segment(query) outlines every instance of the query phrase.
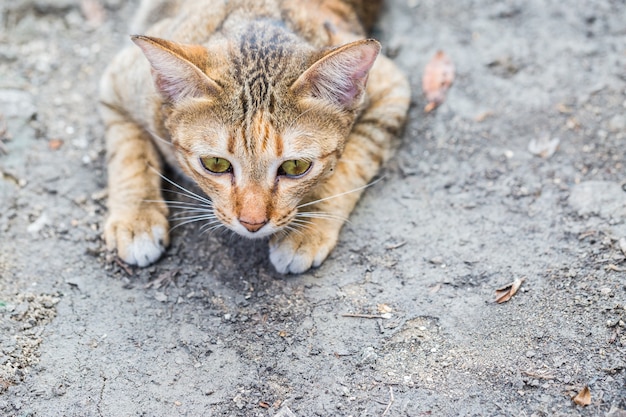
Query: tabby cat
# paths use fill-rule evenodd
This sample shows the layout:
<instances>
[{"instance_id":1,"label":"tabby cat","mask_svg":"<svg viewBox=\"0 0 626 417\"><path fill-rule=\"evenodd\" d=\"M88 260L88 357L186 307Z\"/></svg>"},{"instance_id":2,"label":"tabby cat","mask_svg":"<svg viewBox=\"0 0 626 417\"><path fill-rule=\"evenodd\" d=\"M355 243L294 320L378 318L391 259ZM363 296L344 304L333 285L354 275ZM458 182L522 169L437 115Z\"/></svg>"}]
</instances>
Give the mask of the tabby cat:
<instances>
[{"instance_id":1,"label":"tabby cat","mask_svg":"<svg viewBox=\"0 0 626 417\"><path fill-rule=\"evenodd\" d=\"M204 221L204 230L221 225L247 238L269 237L269 259L280 273L300 273L323 262L337 242L339 231L364 189L391 152L393 139L404 122L410 99L409 85L403 73L388 59L379 55L380 44L365 37L381 4L380 0L154 0L141 3L134 29L146 34L131 37L134 44L122 51L110 64L101 80L101 112L106 128L108 175L108 216L103 230L107 247L129 264L145 266L156 261L169 243L168 207L161 192L163 164L170 164L195 182L209 198L188 193L197 204L174 202L170 206L188 209L185 221Z\"/></svg>"}]
</instances>

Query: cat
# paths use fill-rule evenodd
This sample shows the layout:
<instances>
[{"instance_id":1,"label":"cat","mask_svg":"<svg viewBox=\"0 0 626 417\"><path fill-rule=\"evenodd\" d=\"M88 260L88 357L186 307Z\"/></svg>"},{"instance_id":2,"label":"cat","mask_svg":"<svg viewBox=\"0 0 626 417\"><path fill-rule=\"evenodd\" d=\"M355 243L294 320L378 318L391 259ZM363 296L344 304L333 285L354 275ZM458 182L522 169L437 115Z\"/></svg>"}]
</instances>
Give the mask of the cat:
<instances>
[{"instance_id":1,"label":"cat","mask_svg":"<svg viewBox=\"0 0 626 417\"><path fill-rule=\"evenodd\" d=\"M106 246L128 264L144 267L158 260L169 243L169 211L161 193L163 165L167 163L194 181L208 197L188 193L197 204L172 202L171 207L188 209L187 221L205 221L204 230L223 226L246 238L269 238L269 259L279 273L300 273L320 265L335 246L341 228L365 188L391 154L395 137L403 126L410 101L410 88L404 73L390 60L380 54L380 43L366 37L382 1L375 0L194 0L143 0L134 25L144 34L130 37L134 44L121 51L105 70L100 87L100 112L105 125L108 177L108 213L103 230Z\"/></svg>"}]
</instances>

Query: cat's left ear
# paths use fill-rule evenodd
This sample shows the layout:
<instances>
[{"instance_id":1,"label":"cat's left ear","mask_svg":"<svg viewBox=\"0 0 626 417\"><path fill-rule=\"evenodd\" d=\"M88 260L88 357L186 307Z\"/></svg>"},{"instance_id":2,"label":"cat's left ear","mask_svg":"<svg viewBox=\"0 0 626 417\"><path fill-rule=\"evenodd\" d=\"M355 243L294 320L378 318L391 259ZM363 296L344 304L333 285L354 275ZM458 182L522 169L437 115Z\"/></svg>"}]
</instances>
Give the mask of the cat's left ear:
<instances>
[{"instance_id":1,"label":"cat's left ear","mask_svg":"<svg viewBox=\"0 0 626 417\"><path fill-rule=\"evenodd\" d=\"M329 101L342 107L350 110L359 105L367 80L369 71L373 65L380 51L380 45L376 40L368 39L350 43L332 50L307 69L295 82L290 89L298 94L302 94Z\"/></svg>"},{"instance_id":2,"label":"cat's left ear","mask_svg":"<svg viewBox=\"0 0 626 417\"><path fill-rule=\"evenodd\" d=\"M131 36L132 41L139 46L150 63L155 86L159 93L168 101L175 102L186 97L199 97L218 93L220 87L200 69L208 62L208 52L204 47L197 45L185 45L158 38L143 36Z\"/></svg>"}]
</instances>

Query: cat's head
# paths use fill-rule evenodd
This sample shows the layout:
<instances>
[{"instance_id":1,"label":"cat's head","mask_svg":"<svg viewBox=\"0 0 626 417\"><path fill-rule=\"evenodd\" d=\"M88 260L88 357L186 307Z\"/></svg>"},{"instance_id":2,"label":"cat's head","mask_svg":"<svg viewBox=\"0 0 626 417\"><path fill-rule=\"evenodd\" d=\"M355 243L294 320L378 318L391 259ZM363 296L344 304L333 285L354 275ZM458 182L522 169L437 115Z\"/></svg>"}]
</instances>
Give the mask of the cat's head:
<instances>
[{"instance_id":1,"label":"cat's head","mask_svg":"<svg viewBox=\"0 0 626 417\"><path fill-rule=\"evenodd\" d=\"M322 51L302 48L289 51L266 48L235 50L230 46L208 50L202 46L184 45L150 37L137 36L132 39L143 51L151 65L154 84L169 112L167 125L180 166L212 200L216 217L231 230L250 238L268 236L282 229L293 220L302 201L315 198L315 189L332 173L354 123L363 100L367 75L381 48L375 40L364 40Z\"/></svg>"}]
</instances>

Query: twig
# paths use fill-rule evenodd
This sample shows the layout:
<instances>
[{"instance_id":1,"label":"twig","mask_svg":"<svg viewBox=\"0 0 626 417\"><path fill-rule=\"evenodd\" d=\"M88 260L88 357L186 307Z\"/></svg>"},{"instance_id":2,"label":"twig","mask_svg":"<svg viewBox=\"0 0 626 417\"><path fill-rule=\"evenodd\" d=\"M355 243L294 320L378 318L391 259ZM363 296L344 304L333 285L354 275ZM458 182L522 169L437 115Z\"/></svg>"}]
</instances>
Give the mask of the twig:
<instances>
[{"instance_id":1,"label":"twig","mask_svg":"<svg viewBox=\"0 0 626 417\"><path fill-rule=\"evenodd\" d=\"M393 390L391 386L389 386L390 396L389 402L381 417L383 417L388 413L390 409L392 404L393 404L394 400Z\"/></svg>"},{"instance_id":2,"label":"twig","mask_svg":"<svg viewBox=\"0 0 626 417\"><path fill-rule=\"evenodd\" d=\"M547 380L551 380L555 379L555 377L549 373L543 373L539 371L538 372L534 372L522 370L521 373L526 376L533 378Z\"/></svg>"},{"instance_id":3,"label":"twig","mask_svg":"<svg viewBox=\"0 0 626 417\"><path fill-rule=\"evenodd\" d=\"M406 241L402 241L402 242L392 245L386 246L385 249L388 250L392 250L397 249L405 245L406 245L407 242Z\"/></svg>"},{"instance_id":4,"label":"twig","mask_svg":"<svg viewBox=\"0 0 626 417\"><path fill-rule=\"evenodd\" d=\"M117 256L115 256L115 260L116 264L122 268L127 274L127 275L132 277L134 275L132 269Z\"/></svg>"},{"instance_id":5,"label":"twig","mask_svg":"<svg viewBox=\"0 0 626 417\"><path fill-rule=\"evenodd\" d=\"M385 333L385 329L383 323L383 321L382 320L378 320L377 323L378 324L380 333L383 334Z\"/></svg>"},{"instance_id":6,"label":"twig","mask_svg":"<svg viewBox=\"0 0 626 417\"><path fill-rule=\"evenodd\" d=\"M347 313L345 314L343 314L342 317L362 318L369 319L382 319L386 318L381 315L360 314Z\"/></svg>"}]
</instances>

